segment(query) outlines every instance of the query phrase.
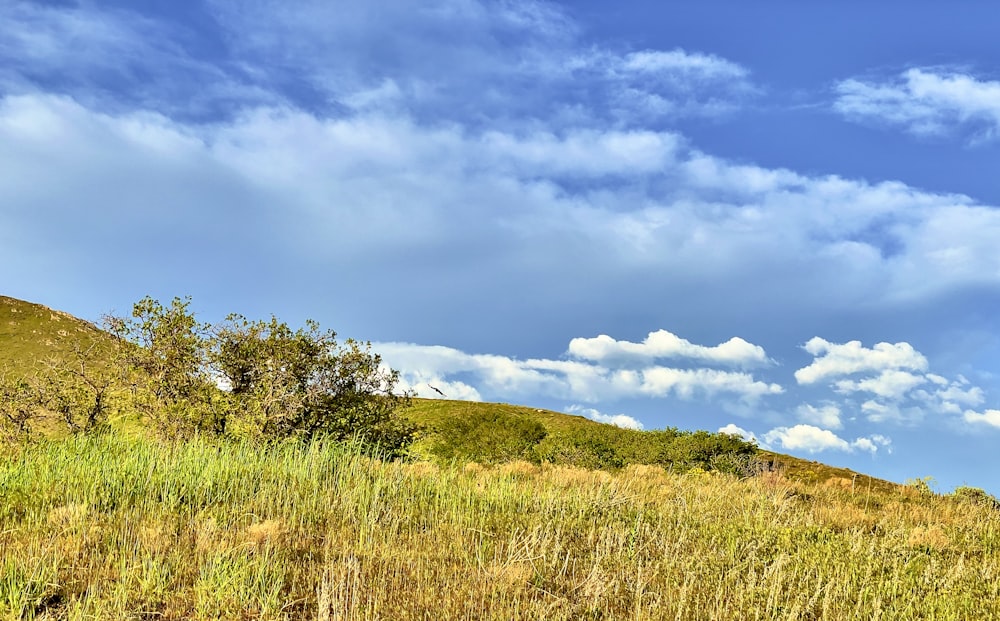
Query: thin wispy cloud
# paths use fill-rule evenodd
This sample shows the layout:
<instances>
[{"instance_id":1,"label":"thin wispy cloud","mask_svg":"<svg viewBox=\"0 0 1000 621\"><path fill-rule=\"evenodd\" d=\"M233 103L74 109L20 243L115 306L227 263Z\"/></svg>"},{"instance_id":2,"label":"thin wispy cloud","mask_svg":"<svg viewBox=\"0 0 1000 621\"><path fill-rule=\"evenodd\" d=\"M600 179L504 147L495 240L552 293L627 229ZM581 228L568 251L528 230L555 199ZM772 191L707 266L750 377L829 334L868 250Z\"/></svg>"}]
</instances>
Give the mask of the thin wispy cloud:
<instances>
[{"instance_id":1,"label":"thin wispy cloud","mask_svg":"<svg viewBox=\"0 0 1000 621\"><path fill-rule=\"evenodd\" d=\"M911 68L892 78L881 80L848 79L837 84L836 89L838 97L833 108L848 119L897 127L917 136L955 136L973 141L989 141L1000 137L1000 81L983 79L965 71L931 68Z\"/></svg>"}]
</instances>

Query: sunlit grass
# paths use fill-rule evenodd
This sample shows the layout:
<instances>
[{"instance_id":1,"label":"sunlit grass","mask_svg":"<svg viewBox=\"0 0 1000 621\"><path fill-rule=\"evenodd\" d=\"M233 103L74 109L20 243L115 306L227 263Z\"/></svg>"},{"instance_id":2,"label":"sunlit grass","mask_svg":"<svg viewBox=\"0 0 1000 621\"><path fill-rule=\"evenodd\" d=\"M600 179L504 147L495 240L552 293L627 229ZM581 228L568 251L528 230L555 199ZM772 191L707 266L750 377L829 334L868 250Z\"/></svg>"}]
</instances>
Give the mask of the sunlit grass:
<instances>
[{"instance_id":1,"label":"sunlit grass","mask_svg":"<svg viewBox=\"0 0 1000 621\"><path fill-rule=\"evenodd\" d=\"M999 512L976 504L906 492L878 493L843 486L795 484L774 473L747 480L701 473L674 476L654 467L633 466L617 474L519 463L496 466L382 463L334 444L260 446L195 441L170 447L139 438L107 436L43 442L6 455L0 467L0 617L7 619L844 619L987 618L1000 616Z\"/></svg>"}]
</instances>

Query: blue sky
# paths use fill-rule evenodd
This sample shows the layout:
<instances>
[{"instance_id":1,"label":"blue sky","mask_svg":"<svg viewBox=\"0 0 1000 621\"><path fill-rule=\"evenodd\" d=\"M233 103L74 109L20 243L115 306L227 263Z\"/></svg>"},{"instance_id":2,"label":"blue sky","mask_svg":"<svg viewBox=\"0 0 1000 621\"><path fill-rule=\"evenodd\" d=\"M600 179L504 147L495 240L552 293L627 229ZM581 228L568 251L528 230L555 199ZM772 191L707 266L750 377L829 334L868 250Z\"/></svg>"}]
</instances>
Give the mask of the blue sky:
<instances>
[{"instance_id":1,"label":"blue sky","mask_svg":"<svg viewBox=\"0 0 1000 621\"><path fill-rule=\"evenodd\" d=\"M666 426L740 432L773 449L898 480L934 475L943 491L964 483L1000 493L994 448L1000 440L1000 189L1000 50L994 43L1000 9L987 3L862 2L494 2L224 1L13 1L0 6L0 292L96 319L105 312L126 312L137 298L191 295L202 320L215 321L232 312L299 323L312 317L343 335L372 341L417 393L528 404L649 429Z\"/></svg>"}]
</instances>

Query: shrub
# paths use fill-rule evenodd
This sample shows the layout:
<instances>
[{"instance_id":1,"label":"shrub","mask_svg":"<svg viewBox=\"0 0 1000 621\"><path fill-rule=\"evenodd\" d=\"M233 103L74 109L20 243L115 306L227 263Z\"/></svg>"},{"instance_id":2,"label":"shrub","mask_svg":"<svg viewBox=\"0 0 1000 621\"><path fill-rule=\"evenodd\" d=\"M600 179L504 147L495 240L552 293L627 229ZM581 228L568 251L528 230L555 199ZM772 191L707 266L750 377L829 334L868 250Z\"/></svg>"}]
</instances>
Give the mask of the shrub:
<instances>
[{"instance_id":1,"label":"shrub","mask_svg":"<svg viewBox=\"0 0 1000 621\"><path fill-rule=\"evenodd\" d=\"M980 488L965 486L959 486L952 492L951 496L959 501L987 507L994 509L1000 509L1000 502L997 498Z\"/></svg>"},{"instance_id":2,"label":"shrub","mask_svg":"<svg viewBox=\"0 0 1000 621\"><path fill-rule=\"evenodd\" d=\"M431 450L434 455L445 460L475 461L484 464L493 464L516 460L540 461L534 447L548 435L545 427L539 422L529 417L504 412L500 410L489 410L466 416L450 418L436 426L437 439Z\"/></svg>"},{"instance_id":3,"label":"shrub","mask_svg":"<svg viewBox=\"0 0 1000 621\"><path fill-rule=\"evenodd\" d=\"M120 342L118 364L124 377L130 377L132 402L166 438L185 438L199 432L274 440L297 437L307 440L320 435L340 441L357 438L384 456L400 456L413 440L418 428L396 414L398 409L408 404L409 394L395 392L399 373L383 366L381 357L370 350L370 344L351 340L338 344L335 331L322 331L316 322L308 321L306 327L295 330L273 317L269 322L251 321L235 314L217 326L198 323L189 309L190 300L175 298L168 307L148 297L135 304L131 317L107 317L106 324Z\"/></svg>"}]
</instances>

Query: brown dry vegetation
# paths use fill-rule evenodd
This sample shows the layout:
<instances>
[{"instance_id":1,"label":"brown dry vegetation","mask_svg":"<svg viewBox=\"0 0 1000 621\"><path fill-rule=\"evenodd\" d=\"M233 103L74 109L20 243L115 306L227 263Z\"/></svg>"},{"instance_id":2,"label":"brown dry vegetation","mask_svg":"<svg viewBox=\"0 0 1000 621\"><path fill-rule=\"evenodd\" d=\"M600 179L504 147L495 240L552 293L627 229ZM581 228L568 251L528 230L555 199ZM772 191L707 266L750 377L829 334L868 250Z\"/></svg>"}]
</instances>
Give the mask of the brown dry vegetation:
<instances>
[{"instance_id":1,"label":"brown dry vegetation","mask_svg":"<svg viewBox=\"0 0 1000 621\"><path fill-rule=\"evenodd\" d=\"M194 443L170 446L139 439L92 437L31 445L5 457L0 468L0 619L840 619L995 618L1000 616L1000 513L991 507L949 497L790 481L775 471L747 479L697 470L679 476L653 466L632 466L614 473L518 462L496 466L383 463L333 444L286 444L262 450L254 445Z\"/></svg>"}]
</instances>

